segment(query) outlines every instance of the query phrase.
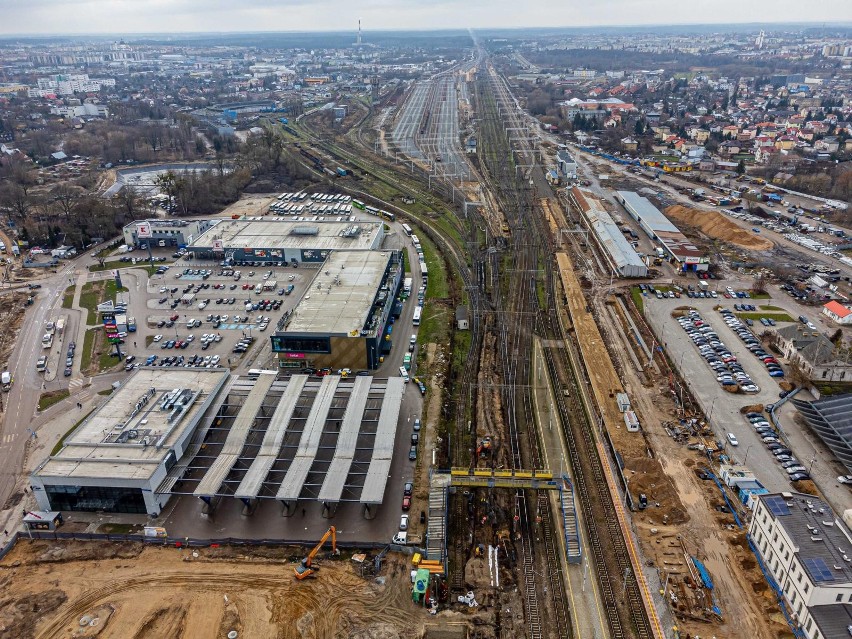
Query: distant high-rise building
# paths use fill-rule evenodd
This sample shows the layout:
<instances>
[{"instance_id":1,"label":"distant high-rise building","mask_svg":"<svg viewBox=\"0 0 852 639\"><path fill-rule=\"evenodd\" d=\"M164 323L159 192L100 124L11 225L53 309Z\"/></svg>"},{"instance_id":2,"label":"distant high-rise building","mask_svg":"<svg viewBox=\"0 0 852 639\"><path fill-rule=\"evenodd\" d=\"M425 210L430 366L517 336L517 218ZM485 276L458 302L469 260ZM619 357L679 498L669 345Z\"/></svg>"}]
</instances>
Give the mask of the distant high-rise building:
<instances>
[{"instance_id":1,"label":"distant high-rise building","mask_svg":"<svg viewBox=\"0 0 852 639\"><path fill-rule=\"evenodd\" d=\"M765 34L764 30L761 30L759 34L756 39L755 44L756 48L761 49L762 49L764 44Z\"/></svg>"}]
</instances>

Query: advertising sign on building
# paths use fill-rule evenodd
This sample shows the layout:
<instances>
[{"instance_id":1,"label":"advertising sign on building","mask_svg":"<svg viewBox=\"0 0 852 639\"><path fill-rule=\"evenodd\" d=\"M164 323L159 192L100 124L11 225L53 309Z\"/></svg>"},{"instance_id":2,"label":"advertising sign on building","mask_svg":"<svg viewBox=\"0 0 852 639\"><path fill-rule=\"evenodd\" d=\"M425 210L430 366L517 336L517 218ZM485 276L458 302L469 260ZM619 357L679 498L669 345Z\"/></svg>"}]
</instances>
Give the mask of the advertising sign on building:
<instances>
[{"instance_id":1,"label":"advertising sign on building","mask_svg":"<svg viewBox=\"0 0 852 639\"><path fill-rule=\"evenodd\" d=\"M213 251L220 252L224 251L224 244L222 239L215 239L212 243L212 247Z\"/></svg>"},{"instance_id":2,"label":"advertising sign on building","mask_svg":"<svg viewBox=\"0 0 852 639\"><path fill-rule=\"evenodd\" d=\"M136 224L136 234L138 239L148 239L152 237L152 230L151 225L147 222L141 222Z\"/></svg>"}]
</instances>

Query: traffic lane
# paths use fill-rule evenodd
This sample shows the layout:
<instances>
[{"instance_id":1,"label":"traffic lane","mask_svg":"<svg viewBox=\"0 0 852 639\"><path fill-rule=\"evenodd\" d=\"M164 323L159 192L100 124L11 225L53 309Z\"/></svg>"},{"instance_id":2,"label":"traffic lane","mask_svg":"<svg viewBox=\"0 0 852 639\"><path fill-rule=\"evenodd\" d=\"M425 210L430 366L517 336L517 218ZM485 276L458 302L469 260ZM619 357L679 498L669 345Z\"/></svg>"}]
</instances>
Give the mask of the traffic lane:
<instances>
[{"instance_id":1,"label":"traffic lane","mask_svg":"<svg viewBox=\"0 0 852 639\"><path fill-rule=\"evenodd\" d=\"M9 367L15 378L15 383L6 397L5 413L0 438L0 459L4 460L0 474L0 504L5 504L15 487L20 475L26 450L27 430L32 421L43 382L42 377L35 372L36 359L40 356L42 331L47 318L61 296L61 290L54 290L58 277L51 277L44 284L36 303L25 312L24 323L9 361Z\"/></svg>"},{"instance_id":2,"label":"traffic lane","mask_svg":"<svg viewBox=\"0 0 852 639\"><path fill-rule=\"evenodd\" d=\"M671 315L676 300L666 300L647 299L645 306L645 315L657 335L664 335L663 344L675 366L679 368L693 395L708 419L718 441L725 444L728 454L740 462L746 461L762 484L772 492L789 491L791 486L787 475L759 438L753 428L743 416L740 409L745 406L777 400L777 393L773 400L770 393L763 387L760 393L753 395L734 394L726 392L716 380L715 373L710 369L687 334ZM733 433L740 444L735 447L728 443L727 433ZM698 309L704 318L708 315L709 309Z\"/></svg>"}]
</instances>

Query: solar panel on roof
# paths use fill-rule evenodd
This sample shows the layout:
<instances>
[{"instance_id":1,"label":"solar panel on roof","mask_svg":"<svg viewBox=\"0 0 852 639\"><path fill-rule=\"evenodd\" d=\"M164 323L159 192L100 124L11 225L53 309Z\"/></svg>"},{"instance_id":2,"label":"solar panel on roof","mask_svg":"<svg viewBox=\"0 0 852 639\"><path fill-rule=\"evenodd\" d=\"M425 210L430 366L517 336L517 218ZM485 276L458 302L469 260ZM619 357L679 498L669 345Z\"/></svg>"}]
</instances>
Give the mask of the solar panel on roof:
<instances>
[{"instance_id":1,"label":"solar panel on roof","mask_svg":"<svg viewBox=\"0 0 852 639\"><path fill-rule=\"evenodd\" d=\"M778 496L772 496L764 499L765 504L772 514L776 516L782 516L789 515L790 511L788 506L783 498Z\"/></svg>"},{"instance_id":2,"label":"solar panel on roof","mask_svg":"<svg viewBox=\"0 0 852 639\"><path fill-rule=\"evenodd\" d=\"M834 581L834 575L823 559L818 557L816 558L808 558L804 559L803 564L816 582Z\"/></svg>"}]
</instances>

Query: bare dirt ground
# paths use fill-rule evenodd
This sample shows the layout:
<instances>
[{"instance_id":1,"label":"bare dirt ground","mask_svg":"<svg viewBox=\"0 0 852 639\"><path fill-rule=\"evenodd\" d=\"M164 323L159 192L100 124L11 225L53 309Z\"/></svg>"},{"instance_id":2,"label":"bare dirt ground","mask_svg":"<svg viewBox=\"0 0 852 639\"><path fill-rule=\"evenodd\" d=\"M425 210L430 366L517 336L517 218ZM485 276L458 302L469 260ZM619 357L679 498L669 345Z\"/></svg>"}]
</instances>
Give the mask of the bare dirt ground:
<instances>
[{"instance_id":1,"label":"bare dirt ground","mask_svg":"<svg viewBox=\"0 0 852 639\"><path fill-rule=\"evenodd\" d=\"M234 215L243 216L243 215L254 216L259 216L267 213L269 206L278 194L243 194L240 199L224 209L218 216L229 218Z\"/></svg>"},{"instance_id":2,"label":"bare dirt ground","mask_svg":"<svg viewBox=\"0 0 852 639\"><path fill-rule=\"evenodd\" d=\"M24 305L27 295L22 292L10 292L0 297L0 326L5 327L0 336L0 367L4 367L10 356L15 345L18 333L21 327L24 316Z\"/></svg>"},{"instance_id":3,"label":"bare dirt ground","mask_svg":"<svg viewBox=\"0 0 852 639\"><path fill-rule=\"evenodd\" d=\"M665 209L665 215L676 221L696 228L709 238L721 240L749 250L769 250L775 245L769 240L743 229L720 213L715 211L702 211L679 205L673 205Z\"/></svg>"},{"instance_id":4,"label":"bare dirt ground","mask_svg":"<svg viewBox=\"0 0 852 639\"><path fill-rule=\"evenodd\" d=\"M95 637L123 639L198 638L224 637L234 629L240 638L324 638L392 639L421 636L427 623L439 621L411 602L408 558L389 556L382 573L385 583L358 575L357 564L346 558L322 561L318 576L300 583L293 578L293 562L302 556L302 549L273 549L213 548L197 549L75 542L62 543L22 540L0 564L0 639L52 639L56 637ZM448 621L458 617L453 612L446 612Z\"/></svg>"}]
</instances>

